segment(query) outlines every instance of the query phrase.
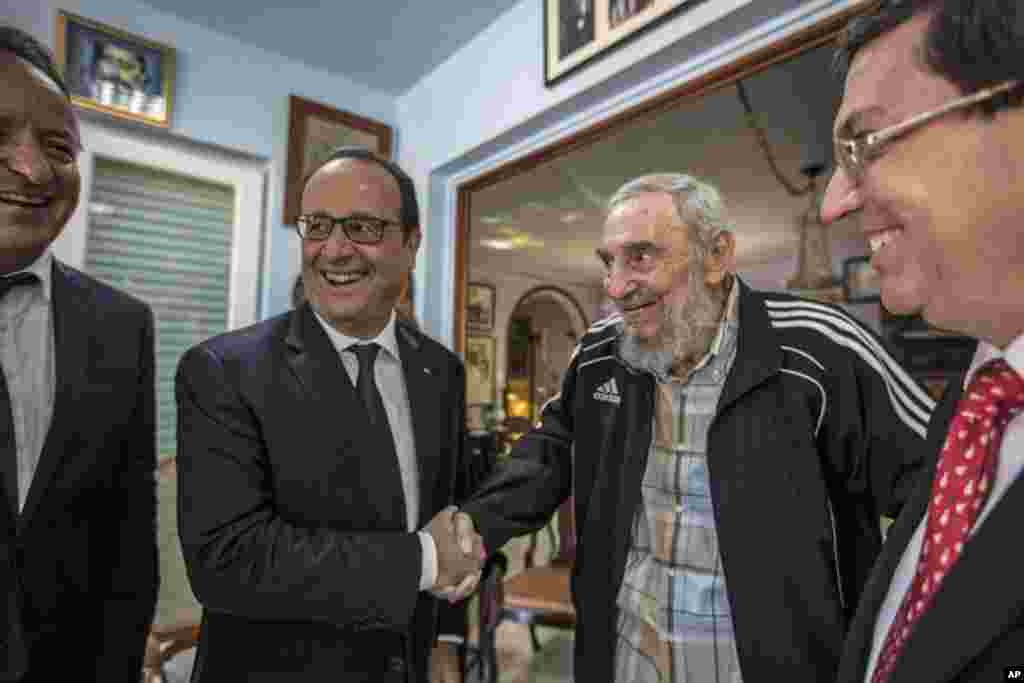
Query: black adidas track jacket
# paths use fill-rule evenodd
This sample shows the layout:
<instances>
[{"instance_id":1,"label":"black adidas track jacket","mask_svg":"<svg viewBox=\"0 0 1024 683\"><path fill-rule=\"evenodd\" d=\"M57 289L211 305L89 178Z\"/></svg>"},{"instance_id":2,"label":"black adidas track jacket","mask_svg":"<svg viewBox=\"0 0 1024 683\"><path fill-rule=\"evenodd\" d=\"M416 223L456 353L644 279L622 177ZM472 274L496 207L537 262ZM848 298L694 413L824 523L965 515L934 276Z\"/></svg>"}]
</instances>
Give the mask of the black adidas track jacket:
<instances>
[{"instance_id":1,"label":"black adidas track jacket","mask_svg":"<svg viewBox=\"0 0 1024 683\"><path fill-rule=\"evenodd\" d=\"M740 289L738 350L708 435L708 461L714 512L744 682L818 683L834 679L846 626L881 544L879 515L896 516L922 464L924 438L934 402L891 357L873 332L838 307L798 299L788 295L754 292L737 278ZM463 508L472 516L488 548L501 548L508 539L541 528L567 496L575 495L577 554L572 583L577 615L575 677L590 682L611 681L616 643L616 598L622 580L652 432L654 379L625 365L616 355L621 321L616 316L594 324L581 341L564 376L561 393L544 406L540 426L522 438L508 458ZM614 379L619 401L608 400L609 381Z\"/></svg>"}]
</instances>

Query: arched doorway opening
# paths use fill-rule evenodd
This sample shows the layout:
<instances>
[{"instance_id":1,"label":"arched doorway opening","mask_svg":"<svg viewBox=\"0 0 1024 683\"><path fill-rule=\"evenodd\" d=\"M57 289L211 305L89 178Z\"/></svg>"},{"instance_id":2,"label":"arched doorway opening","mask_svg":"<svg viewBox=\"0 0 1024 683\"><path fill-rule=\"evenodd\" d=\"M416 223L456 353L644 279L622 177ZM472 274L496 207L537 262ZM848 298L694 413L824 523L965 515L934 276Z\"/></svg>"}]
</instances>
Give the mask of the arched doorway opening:
<instances>
[{"instance_id":1,"label":"arched doorway opening","mask_svg":"<svg viewBox=\"0 0 1024 683\"><path fill-rule=\"evenodd\" d=\"M508 435L513 438L524 431L538 418L543 404L559 392L561 376L568 364L574 348L588 326L588 320L582 308L572 295L557 287L541 286L526 292L513 307L507 330L505 383L502 397Z\"/></svg>"}]
</instances>

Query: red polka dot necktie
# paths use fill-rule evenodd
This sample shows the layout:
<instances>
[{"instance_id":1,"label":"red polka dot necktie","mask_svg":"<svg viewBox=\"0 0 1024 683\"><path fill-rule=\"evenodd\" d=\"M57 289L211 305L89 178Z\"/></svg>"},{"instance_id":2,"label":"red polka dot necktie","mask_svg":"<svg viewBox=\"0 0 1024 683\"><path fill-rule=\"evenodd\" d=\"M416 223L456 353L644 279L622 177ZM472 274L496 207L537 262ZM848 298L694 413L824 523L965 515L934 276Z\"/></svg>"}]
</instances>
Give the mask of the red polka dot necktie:
<instances>
[{"instance_id":1,"label":"red polka dot necktie","mask_svg":"<svg viewBox=\"0 0 1024 683\"><path fill-rule=\"evenodd\" d=\"M960 400L939 459L928 506L926 533L924 537L915 575L894 619L882 648L871 683L885 683L915 625L931 603L943 580L962 552L970 531L991 490L996 470L999 449L1007 423L1024 407L1024 379L1002 359L988 361L977 371Z\"/></svg>"}]
</instances>

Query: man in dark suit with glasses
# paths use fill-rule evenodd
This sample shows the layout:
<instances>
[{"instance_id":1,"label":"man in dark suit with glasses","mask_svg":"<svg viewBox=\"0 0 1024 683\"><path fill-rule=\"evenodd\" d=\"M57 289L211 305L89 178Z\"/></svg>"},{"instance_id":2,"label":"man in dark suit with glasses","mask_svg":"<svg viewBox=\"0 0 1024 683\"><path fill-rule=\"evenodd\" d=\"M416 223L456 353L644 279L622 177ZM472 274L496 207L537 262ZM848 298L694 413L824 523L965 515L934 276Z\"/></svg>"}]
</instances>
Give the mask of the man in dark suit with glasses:
<instances>
[{"instance_id":1,"label":"man in dark suit with glasses","mask_svg":"<svg viewBox=\"0 0 1024 683\"><path fill-rule=\"evenodd\" d=\"M253 326L211 339L185 353L177 375L181 539L193 589L205 609L193 681L426 681L428 655L435 636L437 600L456 588L469 589L479 577L481 546L460 548L452 535L451 521L457 486L463 472L464 372L458 357L396 316L394 309L415 259L421 236L413 182L397 165L360 148L342 148L316 169L305 185L297 228L302 241L302 278L306 301L292 311Z\"/></svg>"},{"instance_id":2,"label":"man in dark suit with glasses","mask_svg":"<svg viewBox=\"0 0 1024 683\"><path fill-rule=\"evenodd\" d=\"M967 373L951 384L931 421L926 449L928 469L893 526L852 621L838 676L841 683L1009 680L1024 667L1024 584L1010 549L1018 547L1024 510L1024 420L1018 414L1024 406L1024 113L1024 12L1017 0L907 0L881 2L848 26L840 54L845 73L845 92L835 124L836 169L822 206L826 223L856 212L871 248L885 306L897 314L919 314L932 325L978 339L978 347Z\"/></svg>"}]
</instances>

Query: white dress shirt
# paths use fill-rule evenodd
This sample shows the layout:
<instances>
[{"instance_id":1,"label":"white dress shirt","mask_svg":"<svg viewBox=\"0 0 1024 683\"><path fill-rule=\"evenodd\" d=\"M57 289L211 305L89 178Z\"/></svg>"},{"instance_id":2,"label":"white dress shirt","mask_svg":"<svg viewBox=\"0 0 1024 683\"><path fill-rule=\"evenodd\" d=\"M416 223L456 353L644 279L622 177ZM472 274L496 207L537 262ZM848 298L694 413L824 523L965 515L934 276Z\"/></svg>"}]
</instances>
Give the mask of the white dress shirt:
<instances>
[{"instance_id":1,"label":"white dress shirt","mask_svg":"<svg viewBox=\"0 0 1024 683\"><path fill-rule=\"evenodd\" d=\"M395 330L396 315L393 311L387 324L375 339L363 339L347 336L337 331L314 311L315 315L339 354L349 377L355 387L358 377L358 360L354 352L348 351L349 347L374 342L381 347L374 364L374 377L383 402L393 438L400 469L407 519L407 530L412 531L418 528L419 503L418 468L415 450L415 440L407 392ZM419 531L418 535L422 549L422 565L420 589L427 590L433 586L438 572L435 543L429 533Z\"/></svg>"},{"instance_id":2,"label":"white dress shirt","mask_svg":"<svg viewBox=\"0 0 1024 683\"><path fill-rule=\"evenodd\" d=\"M887 595L879 611L875 626L872 649L865 677L865 682L870 682L884 641L905 593L909 589L919 557L927 522L927 514L925 514L910 540L902 558L894 573ZM999 451L998 464L991 492L970 533L974 534L1001 499L1010 485L1019 477L1024 466L1024 414L1018 414L1007 425ZM987 361L998 358L1004 358L1010 367L1024 376L1024 334L1014 339L1004 351L997 348L986 342L980 342L964 382L966 388L977 369Z\"/></svg>"},{"instance_id":3,"label":"white dress shirt","mask_svg":"<svg viewBox=\"0 0 1024 683\"><path fill-rule=\"evenodd\" d=\"M22 271L34 274L39 278L39 283L14 287L0 301L0 363L8 384L15 436L17 463L18 507L19 512L23 509L52 419L55 393L55 348L52 315L52 254L48 249L33 263Z\"/></svg>"}]
</instances>

